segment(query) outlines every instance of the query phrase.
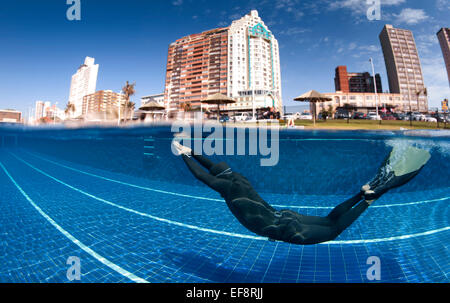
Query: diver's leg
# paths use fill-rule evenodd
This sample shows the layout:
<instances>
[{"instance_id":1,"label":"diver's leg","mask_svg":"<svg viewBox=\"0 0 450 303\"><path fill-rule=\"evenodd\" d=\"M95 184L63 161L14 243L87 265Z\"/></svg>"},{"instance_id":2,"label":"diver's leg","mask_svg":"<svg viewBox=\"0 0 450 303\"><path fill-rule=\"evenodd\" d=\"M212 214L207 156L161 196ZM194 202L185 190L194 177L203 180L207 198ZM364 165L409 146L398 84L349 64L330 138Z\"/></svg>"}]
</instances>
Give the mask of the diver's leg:
<instances>
[{"instance_id":1,"label":"diver's leg","mask_svg":"<svg viewBox=\"0 0 450 303\"><path fill-rule=\"evenodd\" d=\"M327 217L328 218L332 220L335 220L352 208L355 205L363 199L363 195L361 192L356 195L342 203L337 206L331 211Z\"/></svg>"},{"instance_id":2,"label":"diver's leg","mask_svg":"<svg viewBox=\"0 0 450 303\"><path fill-rule=\"evenodd\" d=\"M338 217L337 219L333 220L336 230L338 236L341 233L348 227L370 206L373 201L363 201L357 205Z\"/></svg>"}]
</instances>

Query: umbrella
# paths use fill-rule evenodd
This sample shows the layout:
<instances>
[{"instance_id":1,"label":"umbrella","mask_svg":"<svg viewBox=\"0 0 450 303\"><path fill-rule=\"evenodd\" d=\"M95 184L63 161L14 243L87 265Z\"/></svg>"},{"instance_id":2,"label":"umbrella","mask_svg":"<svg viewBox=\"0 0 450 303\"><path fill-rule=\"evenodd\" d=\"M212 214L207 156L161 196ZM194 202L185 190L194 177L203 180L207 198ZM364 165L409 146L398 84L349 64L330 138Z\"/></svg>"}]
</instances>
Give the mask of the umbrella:
<instances>
[{"instance_id":1,"label":"umbrella","mask_svg":"<svg viewBox=\"0 0 450 303\"><path fill-rule=\"evenodd\" d=\"M139 110L148 111L158 110L162 110L166 108L165 107L161 105L154 101L150 101L139 108Z\"/></svg>"},{"instance_id":2,"label":"umbrella","mask_svg":"<svg viewBox=\"0 0 450 303\"><path fill-rule=\"evenodd\" d=\"M211 104L216 104L218 109L217 121L220 117L220 105L222 104L226 104L235 103L236 101L232 98L219 93L212 95L207 97L206 99L202 101L202 103Z\"/></svg>"},{"instance_id":3,"label":"umbrella","mask_svg":"<svg viewBox=\"0 0 450 303\"><path fill-rule=\"evenodd\" d=\"M165 107L154 101L149 101L151 102L146 103L138 109L141 111L146 112L144 111L150 112L162 110L166 109L165 108ZM155 115L153 115L153 120L155 117Z\"/></svg>"},{"instance_id":4,"label":"umbrella","mask_svg":"<svg viewBox=\"0 0 450 303\"><path fill-rule=\"evenodd\" d=\"M313 112L314 110L313 117L313 123L315 127L316 115L316 103L318 102L322 102L331 101L332 99L314 90L312 90L294 99L296 101L310 102L313 103Z\"/></svg>"}]
</instances>

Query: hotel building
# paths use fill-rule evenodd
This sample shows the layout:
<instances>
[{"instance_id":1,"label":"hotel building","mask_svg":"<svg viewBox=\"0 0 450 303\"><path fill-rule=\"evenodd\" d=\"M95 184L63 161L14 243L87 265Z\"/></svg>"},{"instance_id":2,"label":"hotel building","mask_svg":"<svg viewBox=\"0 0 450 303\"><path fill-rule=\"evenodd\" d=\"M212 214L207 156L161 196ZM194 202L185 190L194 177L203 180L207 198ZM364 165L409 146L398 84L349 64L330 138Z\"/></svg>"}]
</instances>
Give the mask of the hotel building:
<instances>
[{"instance_id":1,"label":"hotel building","mask_svg":"<svg viewBox=\"0 0 450 303\"><path fill-rule=\"evenodd\" d=\"M445 63L449 81L449 86L450 84L450 28L441 28L437 34L439 40L443 55Z\"/></svg>"},{"instance_id":2,"label":"hotel building","mask_svg":"<svg viewBox=\"0 0 450 303\"><path fill-rule=\"evenodd\" d=\"M81 106L83 115L86 115L90 113L101 113L106 114L117 113L119 106L120 101L123 108L125 103L126 99L125 94L116 93L110 90L101 90L91 94L87 95L83 97L82 108Z\"/></svg>"},{"instance_id":3,"label":"hotel building","mask_svg":"<svg viewBox=\"0 0 450 303\"><path fill-rule=\"evenodd\" d=\"M18 111L14 110L0 110L0 123L21 123L22 121L22 113Z\"/></svg>"},{"instance_id":4,"label":"hotel building","mask_svg":"<svg viewBox=\"0 0 450 303\"><path fill-rule=\"evenodd\" d=\"M201 105L201 100L206 99L209 94L221 93L235 99L237 103L225 106L225 111L242 112L252 112L254 108L258 109L273 106L278 110L282 111L281 85L280 64L278 42L259 16L257 11L253 10L242 18L233 22L229 27L220 28L182 38L169 45L165 89L165 101L168 111L179 111L183 103L189 102L192 108L205 108L209 105Z\"/></svg>"},{"instance_id":5,"label":"hotel building","mask_svg":"<svg viewBox=\"0 0 450 303\"><path fill-rule=\"evenodd\" d=\"M158 94L145 96L141 97L141 106L143 106L150 102L154 101L155 102L163 106L164 106L164 97L165 97L164 93L162 94Z\"/></svg>"},{"instance_id":6,"label":"hotel building","mask_svg":"<svg viewBox=\"0 0 450 303\"><path fill-rule=\"evenodd\" d=\"M428 111L428 99L426 93L420 61L414 38L412 32L408 30L394 28L392 25L385 25L379 36L384 56L387 73L388 77L390 92L401 94L402 100L402 110L407 112L408 110L424 112Z\"/></svg>"},{"instance_id":7,"label":"hotel building","mask_svg":"<svg viewBox=\"0 0 450 303\"><path fill-rule=\"evenodd\" d=\"M374 77L367 72L361 73L349 73L346 66L338 66L335 70L335 87L336 91L349 92L375 92L375 88L373 78ZM377 90L378 93L382 93L382 87L381 78L379 74L375 74L375 78Z\"/></svg>"},{"instance_id":8,"label":"hotel building","mask_svg":"<svg viewBox=\"0 0 450 303\"><path fill-rule=\"evenodd\" d=\"M76 73L72 76L71 83L69 98L69 102L75 105L74 117L80 116L84 113L83 108L83 97L87 95L95 93L99 66L98 64L94 64L95 59L90 57L86 57L84 63L78 69Z\"/></svg>"},{"instance_id":9,"label":"hotel building","mask_svg":"<svg viewBox=\"0 0 450 303\"><path fill-rule=\"evenodd\" d=\"M403 106L402 95L393 93L380 93L376 94L373 92L369 93L355 92L346 92L338 91L333 93L325 93L324 95L332 99L333 100L317 104L316 113L319 114L322 109L328 109L330 105L334 111L345 108L345 104L351 105L356 111L367 113L376 110L377 104L380 113L385 108L390 111L403 111Z\"/></svg>"}]
</instances>

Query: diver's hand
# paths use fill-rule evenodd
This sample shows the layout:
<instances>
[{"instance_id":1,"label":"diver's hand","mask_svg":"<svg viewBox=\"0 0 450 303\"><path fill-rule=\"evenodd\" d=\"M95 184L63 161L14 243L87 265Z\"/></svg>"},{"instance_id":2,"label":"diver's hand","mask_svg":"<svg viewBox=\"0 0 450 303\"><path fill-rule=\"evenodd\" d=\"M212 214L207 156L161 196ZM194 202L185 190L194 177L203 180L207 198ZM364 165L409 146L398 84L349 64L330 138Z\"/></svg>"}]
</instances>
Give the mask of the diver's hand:
<instances>
[{"instance_id":1,"label":"diver's hand","mask_svg":"<svg viewBox=\"0 0 450 303\"><path fill-rule=\"evenodd\" d=\"M182 145L178 142L177 141L173 141L172 144L172 150L175 154L179 156L180 155L184 154L185 155L189 155L192 153L192 149L191 149L188 147Z\"/></svg>"}]
</instances>

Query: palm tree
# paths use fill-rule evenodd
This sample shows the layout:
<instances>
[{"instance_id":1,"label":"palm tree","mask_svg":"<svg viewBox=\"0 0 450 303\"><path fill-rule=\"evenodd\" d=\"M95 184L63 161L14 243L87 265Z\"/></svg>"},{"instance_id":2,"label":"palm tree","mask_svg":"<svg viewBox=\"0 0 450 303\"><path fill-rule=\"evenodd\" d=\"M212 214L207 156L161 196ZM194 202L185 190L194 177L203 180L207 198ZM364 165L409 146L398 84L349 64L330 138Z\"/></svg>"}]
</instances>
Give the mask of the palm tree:
<instances>
[{"instance_id":1,"label":"palm tree","mask_svg":"<svg viewBox=\"0 0 450 303\"><path fill-rule=\"evenodd\" d=\"M127 113L129 109L130 111L134 112L135 108L135 105L137 105L133 102L128 102L126 106L127 106Z\"/></svg>"},{"instance_id":2,"label":"palm tree","mask_svg":"<svg viewBox=\"0 0 450 303\"><path fill-rule=\"evenodd\" d=\"M135 88L136 83L131 84L130 85L128 81L126 81L126 85L122 88L122 91L125 96L125 107L124 120L126 123L127 119L128 111L129 107L130 97L131 96L135 94Z\"/></svg>"},{"instance_id":3,"label":"palm tree","mask_svg":"<svg viewBox=\"0 0 450 303\"><path fill-rule=\"evenodd\" d=\"M66 106L65 111L65 113L67 116L68 114L70 118L71 116L75 111L75 106L74 104L69 102Z\"/></svg>"}]
</instances>

